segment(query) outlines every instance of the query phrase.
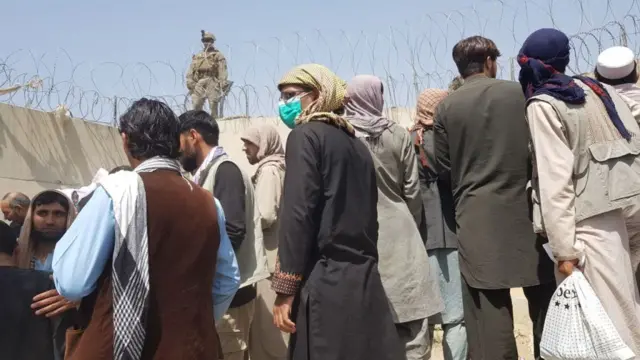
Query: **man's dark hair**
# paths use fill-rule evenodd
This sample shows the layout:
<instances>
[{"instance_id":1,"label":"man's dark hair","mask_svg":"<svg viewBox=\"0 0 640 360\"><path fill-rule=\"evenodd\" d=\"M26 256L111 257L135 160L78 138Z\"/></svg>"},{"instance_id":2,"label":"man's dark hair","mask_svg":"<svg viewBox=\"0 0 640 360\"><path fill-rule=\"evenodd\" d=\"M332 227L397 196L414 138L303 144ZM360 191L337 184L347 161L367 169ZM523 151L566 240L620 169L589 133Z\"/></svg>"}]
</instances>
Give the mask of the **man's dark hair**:
<instances>
[{"instance_id":1,"label":"man's dark hair","mask_svg":"<svg viewBox=\"0 0 640 360\"><path fill-rule=\"evenodd\" d=\"M179 116L180 126L180 133L184 133L193 130L197 131L202 137L206 144L210 146L217 146L219 141L219 135L220 131L217 123L207 112L200 110L190 110Z\"/></svg>"},{"instance_id":2,"label":"man's dark hair","mask_svg":"<svg viewBox=\"0 0 640 360\"><path fill-rule=\"evenodd\" d=\"M119 126L119 131L127 136L128 140L127 147L132 157L138 160L143 160L158 156L167 157L175 160L179 155L179 124L178 119L174 113L168 105L160 101L143 98L133 103L129 109L121 116Z\"/></svg>"},{"instance_id":3,"label":"man's dark hair","mask_svg":"<svg viewBox=\"0 0 640 360\"><path fill-rule=\"evenodd\" d=\"M125 165L120 165L122 166L118 166L109 171L109 174L113 174L118 172L121 171L133 171L133 169L131 166Z\"/></svg>"},{"instance_id":4,"label":"man's dark hair","mask_svg":"<svg viewBox=\"0 0 640 360\"><path fill-rule=\"evenodd\" d=\"M61 194L55 191L46 191L37 196L33 200L33 204L34 208L38 206L51 204L54 203L59 203L68 213L70 205L68 198Z\"/></svg>"},{"instance_id":5,"label":"man's dark hair","mask_svg":"<svg viewBox=\"0 0 640 360\"><path fill-rule=\"evenodd\" d=\"M18 192L12 192L5 194L5 195L2 199L2 200L6 200L10 198L11 198L11 202L10 200L9 205L12 209L19 206L28 209L30 204L30 200L29 197L22 193Z\"/></svg>"},{"instance_id":6,"label":"man's dark hair","mask_svg":"<svg viewBox=\"0 0 640 360\"><path fill-rule=\"evenodd\" d=\"M0 221L0 253L7 254L5 255L13 256L15 249L17 245L17 240L16 233L11 228L8 224L3 221Z\"/></svg>"},{"instance_id":7,"label":"man's dark hair","mask_svg":"<svg viewBox=\"0 0 640 360\"><path fill-rule=\"evenodd\" d=\"M484 71L484 67L487 57L495 61L501 54L495 43L491 40L481 36L472 36L458 42L454 47L452 53L454 61L462 78L466 78Z\"/></svg>"},{"instance_id":8,"label":"man's dark hair","mask_svg":"<svg viewBox=\"0 0 640 360\"><path fill-rule=\"evenodd\" d=\"M635 65L633 70L630 74L623 78L619 79L608 79L603 77L598 73L597 68L594 72L595 78L602 83L604 83L613 86L631 83L631 84L635 84L638 80L638 76L637 67Z\"/></svg>"},{"instance_id":9,"label":"man's dark hair","mask_svg":"<svg viewBox=\"0 0 640 360\"><path fill-rule=\"evenodd\" d=\"M79 212L84 208L91 198L93 196L94 192L91 192L91 193L87 195L80 200L77 205L78 211Z\"/></svg>"}]
</instances>

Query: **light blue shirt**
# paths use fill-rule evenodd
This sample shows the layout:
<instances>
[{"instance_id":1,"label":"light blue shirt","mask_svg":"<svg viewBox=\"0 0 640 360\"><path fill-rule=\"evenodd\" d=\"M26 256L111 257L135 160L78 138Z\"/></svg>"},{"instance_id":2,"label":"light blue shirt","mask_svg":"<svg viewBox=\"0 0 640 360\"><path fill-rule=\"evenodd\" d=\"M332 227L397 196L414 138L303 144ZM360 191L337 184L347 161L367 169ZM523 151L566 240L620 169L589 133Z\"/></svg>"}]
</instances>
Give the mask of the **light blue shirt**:
<instances>
[{"instance_id":1,"label":"light blue shirt","mask_svg":"<svg viewBox=\"0 0 640 360\"><path fill-rule=\"evenodd\" d=\"M94 192L91 198L62 238L56 245L53 255L52 267L54 275L54 280L57 291L66 298L74 301L79 300L93 292L97 286L97 282L113 252L115 240L115 219L112 200L103 188L99 187ZM217 256L217 265L212 292L214 305L214 316L217 322L227 310L240 284L240 275L236 257L229 238L225 229L225 218L223 210L220 204L216 198L216 203L220 233L220 244Z\"/></svg>"},{"instance_id":2,"label":"light blue shirt","mask_svg":"<svg viewBox=\"0 0 640 360\"><path fill-rule=\"evenodd\" d=\"M44 262L41 261L35 257L33 262L34 264L34 270L49 272L52 272L52 266L53 254L51 253L52 254L48 254Z\"/></svg>"}]
</instances>

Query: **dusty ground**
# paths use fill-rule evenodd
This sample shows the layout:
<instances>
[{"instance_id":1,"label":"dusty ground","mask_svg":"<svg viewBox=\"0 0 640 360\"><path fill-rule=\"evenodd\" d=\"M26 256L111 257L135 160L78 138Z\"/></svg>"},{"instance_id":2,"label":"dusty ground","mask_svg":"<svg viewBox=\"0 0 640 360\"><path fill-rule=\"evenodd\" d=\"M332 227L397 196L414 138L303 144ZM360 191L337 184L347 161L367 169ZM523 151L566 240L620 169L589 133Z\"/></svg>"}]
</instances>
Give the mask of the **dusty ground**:
<instances>
[{"instance_id":1,"label":"dusty ground","mask_svg":"<svg viewBox=\"0 0 640 360\"><path fill-rule=\"evenodd\" d=\"M514 332L518 347L518 351L521 359L529 360L533 360L533 348L532 341L531 322L528 315L527 301L521 289L514 289L512 292L512 296L514 308ZM443 360L441 341L442 333L438 329L434 335L434 342L432 352L431 360Z\"/></svg>"}]
</instances>

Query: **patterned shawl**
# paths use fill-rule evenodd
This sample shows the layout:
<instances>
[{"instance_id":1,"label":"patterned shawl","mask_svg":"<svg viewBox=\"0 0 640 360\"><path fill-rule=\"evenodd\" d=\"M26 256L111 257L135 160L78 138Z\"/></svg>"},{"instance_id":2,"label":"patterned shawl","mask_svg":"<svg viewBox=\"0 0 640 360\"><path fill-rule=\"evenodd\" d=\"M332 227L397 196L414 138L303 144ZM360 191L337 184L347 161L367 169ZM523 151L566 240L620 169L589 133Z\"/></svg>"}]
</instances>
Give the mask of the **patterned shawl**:
<instances>
[{"instance_id":1,"label":"patterned shawl","mask_svg":"<svg viewBox=\"0 0 640 360\"><path fill-rule=\"evenodd\" d=\"M150 290L147 217L147 205L145 189L139 173L150 172L158 170L170 170L180 174L180 168L177 161L161 157L154 157L143 162L132 171L121 171L110 175L100 184L112 200L116 226L112 263L113 311L113 360L140 360L145 342Z\"/></svg>"},{"instance_id":2,"label":"patterned shawl","mask_svg":"<svg viewBox=\"0 0 640 360\"><path fill-rule=\"evenodd\" d=\"M448 91L439 89L425 89L419 96L416 111L415 125L409 130L417 132L418 143L422 145L422 137L424 130L432 126L433 126L434 117L437 107L440 103L449 93Z\"/></svg>"},{"instance_id":3,"label":"patterned shawl","mask_svg":"<svg viewBox=\"0 0 640 360\"><path fill-rule=\"evenodd\" d=\"M586 100L585 92L572 78L564 73L569 63L570 57L570 42L568 37L560 31L555 29L541 29L532 33L525 41L518 55L518 63L521 67L519 78L524 94L527 99L539 94L544 94L570 104L583 104ZM610 119L622 137L628 140L632 137L625 127L620 118L608 91L596 80L583 76L574 76L588 86L599 98L605 107Z\"/></svg>"},{"instance_id":4,"label":"patterned shawl","mask_svg":"<svg viewBox=\"0 0 640 360\"><path fill-rule=\"evenodd\" d=\"M262 166L263 165L269 163L279 167L285 170L285 163L284 150L280 136L276 128L267 124L266 124L248 128L245 133L241 136L242 140L248 141L256 145L258 148L257 158L258 160L256 172L251 179L255 182Z\"/></svg>"},{"instance_id":5,"label":"patterned shawl","mask_svg":"<svg viewBox=\"0 0 640 360\"><path fill-rule=\"evenodd\" d=\"M300 124L312 121L322 121L330 123L343 129L349 134L354 135L354 130L350 123L335 112L339 110L343 107L346 94L347 83L323 65L315 64L306 64L295 67L283 76L278 85L279 90L286 85L297 85L314 89L318 92L318 98L302 111L296 120L296 124Z\"/></svg>"},{"instance_id":6,"label":"patterned shawl","mask_svg":"<svg viewBox=\"0 0 640 360\"><path fill-rule=\"evenodd\" d=\"M375 138L379 136L383 131L391 126L393 123L382 114L384 105L382 81L378 77L370 75L358 75L352 79L347 88L348 100L345 106L345 117L351 124L355 128L357 137L366 137Z\"/></svg>"},{"instance_id":7,"label":"patterned shawl","mask_svg":"<svg viewBox=\"0 0 640 360\"><path fill-rule=\"evenodd\" d=\"M33 198L22 227L20 235L18 239L18 245L16 253L17 267L23 269L32 269L34 265L33 260L33 254L35 246L31 240L31 233L33 226L33 213L37 199L43 194L53 192L61 194L64 198L68 200L69 206L66 228L70 227L76 216L76 210L70 198L60 191L56 190L46 190L39 193Z\"/></svg>"}]
</instances>

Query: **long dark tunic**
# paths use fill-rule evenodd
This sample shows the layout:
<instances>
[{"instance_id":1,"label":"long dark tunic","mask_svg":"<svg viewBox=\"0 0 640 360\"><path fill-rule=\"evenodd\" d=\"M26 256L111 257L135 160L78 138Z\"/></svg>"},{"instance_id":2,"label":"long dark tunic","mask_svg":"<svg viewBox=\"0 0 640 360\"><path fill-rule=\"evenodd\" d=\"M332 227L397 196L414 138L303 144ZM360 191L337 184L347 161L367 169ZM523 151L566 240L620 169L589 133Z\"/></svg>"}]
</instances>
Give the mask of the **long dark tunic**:
<instances>
[{"instance_id":1,"label":"long dark tunic","mask_svg":"<svg viewBox=\"0 0 640 360\"><path fill-rule=\"evenodd\" d=\"M468 285L478 289L500 289L533 286L554 281L553 264L542 248L543 239L537 237L533 230L526 188L531 172L531 162L528 148L529 134L524 115L524 97L519 83L489 78L483 75L476 75L464 80L465 84L442 101L437 109L434 128L436 168L439 172L450 171L455 207L461 272Z\"/></svg>"},{"instance_id":2,"label":"long dark tunic","mask_svg":"<svg viewBox=\"0 0 640 360\"><path fill-rule=\"evenodd\" d=\"M281 294L296 295L292 316L297 332L291 336L290 360L343 360L347 359L396 360L405 358L404 349L399 340L377 267L377 196L376 177L370 153L364 144L337 127L317 120L296 127L288 136L286 150L286 172L281 207L279 237L279 263L273 282L274 290Z\"/></svg>"},{"instance_id":3,"label":"long dark tunic","mask_svg":"<svg viewBox=\"0 0 640 360\"><path fill-rule=\"evenodd\" d=\"M64 353L65 330L73 325L73 316L72 311L53 318L35 315L34 311L31 307L33 297L54 287L49 273L35 270L28 270L9 267L0 267L0 359L23 360L62 360Z\"/></svg>"},{"instance_id":4,"label":"long dark tunic","mask_svg":"<svg viewBox=\"0 0 640 360\"><path fill-rule=\"evenodd\" d=\"M426 246L427 250L441 249L445 248L452 249L457 249L458 243L456 233L455 210L451 187L450 174L447 172L438 173L434 168L435 162L434 136L433 129L426 129L423 134L423 140L422 144L418 143L417 134L412 131L412 139L419 162L419 175L423 204L425 211L427 234Z\"/></svg>"}]
</instances>

